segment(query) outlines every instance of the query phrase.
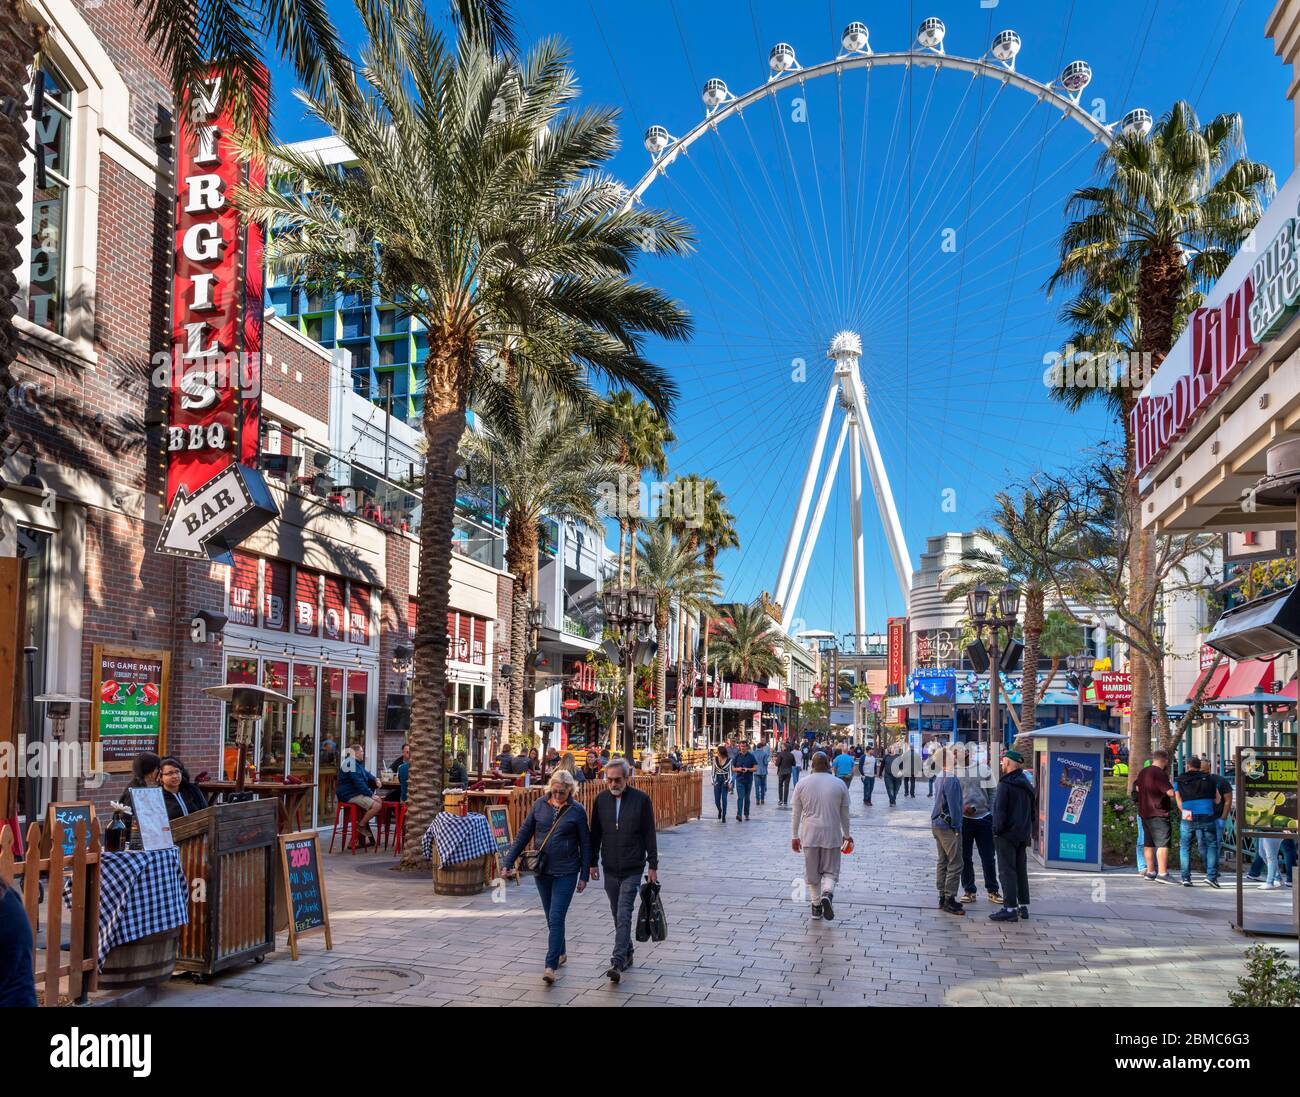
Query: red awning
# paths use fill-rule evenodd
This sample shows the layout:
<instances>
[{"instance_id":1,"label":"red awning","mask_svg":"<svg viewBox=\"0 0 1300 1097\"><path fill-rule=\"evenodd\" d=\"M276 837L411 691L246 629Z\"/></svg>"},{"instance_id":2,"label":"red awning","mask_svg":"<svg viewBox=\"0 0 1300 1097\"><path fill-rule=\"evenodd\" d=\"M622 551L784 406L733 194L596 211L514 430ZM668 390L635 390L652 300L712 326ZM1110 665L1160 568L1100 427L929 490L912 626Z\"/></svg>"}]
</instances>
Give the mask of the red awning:
<instances>
[{"instance_id":1,"label":"red awning","mask_svg":"<svg viewBox=\"0 0 1300 1097\"><path fill-rule=\"evenodd\" d=\"M1229 670L1226 662L1221 664L1213 671L1213 677L1206 688L1202 697L1202 701L1208 701L1223 695L1223 688L1229 677ZM1191 702L1205 677L1211 673L1210 668L1206 668L1199 676L1186 697L1186 702Z\"/></svg>"},{"instance_id":2,"label":"red awning","mask_svg":"<svg viewBox=\"0 0 1300 1097\"><path fill-rule=\"evenodd\" d=\"M760 687L757 692L759 701L766 704L785 705L787 702L787 695L785 690L772 689Z\"/></svg>"},{"instance_id":3,"label":"red awning","mask_svg":"<svg viewBox=\"0 0 1300 1097\"><path fill-rule=\"evenodd\" d=\"M1226 698L1243 696L1262 691L1269 692L1273 681L1273 660L1248 659L1241 662L1233 669L1224 688L1219 695Z\"/></svg>"},{"instance_id":4,"label":"red awning","mask_svg":"<svg viewBox=\"0 0 1300 1097\"><path fill-rule=\"evenodd\" d=\"M1297 699L1297 680L1293 679L1278 694L1279 698L1285 699L1295 702Z\"/></svg>"}]
</instances>

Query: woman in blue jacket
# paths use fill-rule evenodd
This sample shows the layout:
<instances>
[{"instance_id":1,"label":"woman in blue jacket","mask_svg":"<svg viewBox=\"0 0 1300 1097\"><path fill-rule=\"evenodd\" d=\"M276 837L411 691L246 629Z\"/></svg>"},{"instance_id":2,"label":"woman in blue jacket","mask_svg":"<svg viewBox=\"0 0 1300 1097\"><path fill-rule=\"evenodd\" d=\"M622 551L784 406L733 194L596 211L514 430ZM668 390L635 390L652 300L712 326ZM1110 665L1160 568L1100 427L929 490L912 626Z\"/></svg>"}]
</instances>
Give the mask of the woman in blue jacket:
<instances>
[{"instance_id":1,"label":"woman in blue jacket","mask_svg":"<svg viewBox=\"0 0 1300 1097\"><path fill-rule=\"evenodd\" d=\"M566 963L565 918L575 892L583 892L589 879L590 831L585 809L575 798L577 780L568 770L558 769L550 777L547 796L535 803L502 862L505 875L516 875L513 865L532 839L537 851L536 881L549 932L543 982L549 986L555 982L557 968Z\"/></svg>"}]
</instances>

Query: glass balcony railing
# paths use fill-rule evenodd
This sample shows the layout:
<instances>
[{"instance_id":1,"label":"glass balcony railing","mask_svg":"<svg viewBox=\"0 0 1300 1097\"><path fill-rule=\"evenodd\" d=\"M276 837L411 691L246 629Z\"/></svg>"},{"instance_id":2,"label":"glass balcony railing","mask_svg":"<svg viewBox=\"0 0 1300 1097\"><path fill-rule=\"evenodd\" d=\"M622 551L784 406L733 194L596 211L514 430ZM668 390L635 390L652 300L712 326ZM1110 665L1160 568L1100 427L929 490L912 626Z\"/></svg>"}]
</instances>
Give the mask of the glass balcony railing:
<instances>
[{"instance_id":1,"label":"glass balcony railing","mask_svg":"<svg viewBox=\"0 0 1300 1097\"><path fill-rule=\"evenodd\" d=\"M414 485L387 479L365 466L349 460L298 437L292 443L297 452L287 454L263 452L260 462L263 472L298 494L336 512L383 527L418 534L423 500ZM458 510L453 520L452 548L455 552L497 569L504 570L504 539L501 533Z\"/></svg>"}]
</instances>

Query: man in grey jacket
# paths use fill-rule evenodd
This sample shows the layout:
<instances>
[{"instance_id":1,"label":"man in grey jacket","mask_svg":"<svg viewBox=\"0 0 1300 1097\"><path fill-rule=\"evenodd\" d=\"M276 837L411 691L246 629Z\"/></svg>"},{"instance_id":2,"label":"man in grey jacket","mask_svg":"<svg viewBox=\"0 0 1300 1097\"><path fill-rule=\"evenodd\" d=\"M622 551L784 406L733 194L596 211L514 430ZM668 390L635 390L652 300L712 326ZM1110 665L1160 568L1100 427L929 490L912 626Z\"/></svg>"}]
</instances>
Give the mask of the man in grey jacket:
<instances>
[{"instance_id":1,"label":"man in grey jacket","mask_svg":"<svg viewBox=\"0 0 1300 1097\"><path fill-rule=\"evenodd\" d=\"M958 777L962 795L963 815L961 827L962 860L961 877L962 890L961 903L971 903L977 899L974 856L977 849L982 869L985 886L989 901L1000 906L1002 902L996 868L992 827L992 799L976 764L972 761Z\"/></svg>"},{"instance_id":2,"label":"man in grey jacket","mask_svg":"<svg viewBox=\"0 0 1300 1097\"><path fill-rule=\"evenodd\" d=\"M825 754L819 751L811 758L811 773L792 791L792 850L804 856L805 878L810 894L812 918L830 920L834 917L832 899L840 870L842 853L845 847L852 849L848 787L829 772L829 763Z\"/></svg>"}]
</instances>

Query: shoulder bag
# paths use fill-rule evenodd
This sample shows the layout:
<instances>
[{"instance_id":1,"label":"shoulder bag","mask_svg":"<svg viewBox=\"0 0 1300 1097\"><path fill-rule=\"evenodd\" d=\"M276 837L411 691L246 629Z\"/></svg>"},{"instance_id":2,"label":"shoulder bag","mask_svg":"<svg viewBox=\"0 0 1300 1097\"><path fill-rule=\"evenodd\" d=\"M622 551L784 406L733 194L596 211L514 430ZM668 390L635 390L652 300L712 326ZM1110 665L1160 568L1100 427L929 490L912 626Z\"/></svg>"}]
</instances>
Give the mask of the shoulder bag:
<instances>
[{"instance_id":1,"label":"shoulder bag","mask_svg":"<svg viewBox=\"0 0 1300 1097\"><path fill-rule=\"evenodd\" d=\"M534 851L534 872L541 874L548 874L549 859L545 854L545 847L556 830L563 815L571 806L567 803L556 814L546 836L539 847Z\"/></svg>"}]
</instances>

